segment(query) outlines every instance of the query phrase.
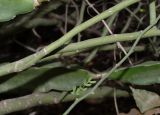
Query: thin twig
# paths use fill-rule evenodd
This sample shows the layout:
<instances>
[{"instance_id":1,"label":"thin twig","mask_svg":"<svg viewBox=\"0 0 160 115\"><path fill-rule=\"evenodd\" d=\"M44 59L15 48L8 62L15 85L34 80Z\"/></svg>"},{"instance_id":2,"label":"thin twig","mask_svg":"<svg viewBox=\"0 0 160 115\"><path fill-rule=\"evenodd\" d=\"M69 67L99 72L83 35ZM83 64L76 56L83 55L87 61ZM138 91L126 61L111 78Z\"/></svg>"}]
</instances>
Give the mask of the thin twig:
<instances>
[{"instance_id":1,"label":"thin twig","mask_svg":"<svg viewBox=\"0 0 160 115\"><path fill-rule=\"evenodd\" d=\"M120 115L117 102L116 92L116 88L114 88L114 103L117 115Z\"/></svg>"}]
</instances>

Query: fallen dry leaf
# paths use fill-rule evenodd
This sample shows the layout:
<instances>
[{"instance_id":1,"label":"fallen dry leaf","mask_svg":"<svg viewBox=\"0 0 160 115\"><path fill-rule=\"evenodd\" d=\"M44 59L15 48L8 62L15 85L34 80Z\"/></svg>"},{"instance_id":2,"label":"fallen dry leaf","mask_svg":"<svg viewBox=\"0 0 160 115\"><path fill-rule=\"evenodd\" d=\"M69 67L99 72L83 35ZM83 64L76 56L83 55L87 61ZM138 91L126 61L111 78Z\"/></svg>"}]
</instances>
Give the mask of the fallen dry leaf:
<instances>
[{"instance_id":1,"label":"fallen dry leaf","mask_svg":"<svg viewBox=\"0 0 160 115\"><path fill-rule=\"evenodd\" d=\"M160 108L157 108L150 110L144 113L144 115L160 115Z\"/></svg>"},{"instance_id":2,"label":"fallen dry leaf","mask_svg":"<svg viewBox=\"0 0 160 115\"><path fill-rule=\"evenodd\" d=\"M143 90L131 88L133 95L135 101L137 106L141 112L141 113L145 113L147 111L151 109L153 109L160 106L160 96L157 94L156 93L145 90Z\"/></svg>"},{"instance_id":3,"label":"fallen dry leaf","mask_svg":"<svg viewBox=\"0 0 160 115\"><path fill-rule=\"evenodd\" d=\"M134 109L131 109L129 113L121 113L118 115L142 115L137 109L133 108ZM147 115L148 115L148 114L147 113Z\"/></svg>"}]
</instances>

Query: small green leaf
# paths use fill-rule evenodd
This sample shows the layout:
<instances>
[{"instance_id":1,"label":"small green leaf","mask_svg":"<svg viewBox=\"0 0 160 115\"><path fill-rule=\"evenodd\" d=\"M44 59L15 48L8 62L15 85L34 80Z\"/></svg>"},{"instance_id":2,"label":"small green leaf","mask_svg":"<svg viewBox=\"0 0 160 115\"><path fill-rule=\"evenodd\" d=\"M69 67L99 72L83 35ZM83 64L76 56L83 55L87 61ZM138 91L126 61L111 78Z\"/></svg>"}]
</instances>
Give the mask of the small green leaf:
<instances>
[{"instance_id":1,"label":"small green leaf","mask_svg":"<svg viewBox=\"0 0 160 115\"><path fill-rule=\"evenodd\" d=\"M0 0L0 22L7 21L14 18L16 15L21 14L27 13L33 10L34 8L34 0Z\"/></svg>"},{"instance_id":2,"label":"small green leaf","mask_svg":"<svg viewBox=\"0 0 160 115\"><path fill-rule=\"evenodd\" d=\"M74 87L73 88L71 94L75 95L76 93L76 89L78 88Z\"/></svg>"},{"instance_id":3,"label":"small green leaf","mask_svg":"<svg viewBox=\"0 0 160 115\"><path fill-rule=\"evenodd\" d=\"M84 85L84 86L89 87L93 84L87 83L85 84Z\"/></svg>"},{"instance_id":4,"label":"small green leaf","mask_svg":"<svg viewBox=\"0 0 160 115\"><path fill-rule=\"evenodd\" d=\"M88 82L91 84L95 84L97 82L94 80L92 80Z\"/></svg>"},{"instance_id":5,"label":"small green leaf","mask_svg":"<svg viewBox=\"0 0 160 115\"><path fill-rule=\"evenodd\" d=\"M8 21L16 17L16 15L23 14L30 12L35 9L36 6L40 5L41 2L47 1L49 0L0 0L0 22Z\"/></svg>"},{"instance_id":6,"label":"small green leaf","mask_svg":"<svg viewBox=\"0 0 160 115\"><path fill-rule=\"evenodd\" d=\"M60 67L56 68L53 68L49 66L44 66L46 67L33 67L29 69L19 73L17 75L13 75L7 77L9 78L8 80L6 75L3 79L5 82L1 82L0 87L0 93L6 92L9 91L19 91L19 90L23 91L28 91L43 92L47 92L51 90L66 91L71 91L75 87L83 85L84 82L90 77L91 77L91 73L85 70L81 69L69 69ZM6 78L5 81L4 78L5 78Z\"/></svg>"},{"instance_id":7,"label":"small green leaf","mask_svg":"<svg viewBox=\"0 0 160 115\"><path fill-rule=\"evenodd\" d=\"M129 67L118 69L117 70L113 72L109 78L110 79L115 80L119 80L123 82L128 83L139 85L149 85L157 83L160 83L160 62L155 61L155 62L153 61L149 61L151 62L146 62L142 64L131 67Z\"/></svg>"},{"instance_id":8,"label":"small green leaf","mask_svg":"<svg viewBox=\"0 0 160 115\"><path fill-rule=\"evenodd\" d=\"M144 90L137 89L131 88L133 95L134 98L138 108L139 108L142 113L146 112L147 111L156 107L159 107L160 105L160 96L157 94L156 93Z\"/></svg>"}]
</instances>

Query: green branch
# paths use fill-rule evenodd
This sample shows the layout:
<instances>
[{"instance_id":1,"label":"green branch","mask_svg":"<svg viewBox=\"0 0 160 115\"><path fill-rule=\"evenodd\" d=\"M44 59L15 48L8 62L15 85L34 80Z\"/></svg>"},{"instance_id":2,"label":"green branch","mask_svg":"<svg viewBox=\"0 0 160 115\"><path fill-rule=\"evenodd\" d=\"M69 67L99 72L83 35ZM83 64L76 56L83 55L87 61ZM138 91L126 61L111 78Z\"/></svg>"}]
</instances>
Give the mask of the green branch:
<instances>
[{"instance_id":1,"label":"green branch","mask_svg":"<svg viewBox=\"0 0 160 115\"><path fill-rule=\"evenodd\" d=\"M85 50L92 49L90 48L101 46L113 43L118 42L127 41L131 41L136 39L137 37L141 32L141 31L137 32L121 34L116 34L108 36L98 37L100 38L95 38L87 40L82 41L77 43L72 43L67 46L63 49L58 52L58 53L47 57L40 60L39 62L42 62L50 60L57 58L63 54L64 54L64 56L76 54ZM160 36L160 30L159 30L155 28L152 29L148 31L148 32L143 35L141 39L155 36Z\"/></svg>"},{"instance_id":2,"label":"green branch","mask_svg":"<svg viewBox=\"0 0 160 115\"><path fill-rule=\"evenodd\" d=\"M156 0L150 0L149 8L150 20L150 24L154 23L154 22L156 19Z\"/></svg>"},{"instance_id":3,"label":"green branch","mask_svg":"<svg viewBox=\"0 0 160 115\"><path fill-rule=\"evenodd\" d=\"M11 99L4 100L0 102L0 114L6 114L18 111L27 109L33 107L41 105L56 104L62 102L60 101L64 102L74 100L76 99L76 96L70 94L66 96L65 95L67 93L63 92L65 93L53 92L49 92L51 93L36 93L22 97ZM95 91L95 94L88 97L89 99L102 98L108 96L113 96L113 88L105 87L101 87ZM117 91L117 96L120 97L128 96L128 93L126 91L118 90ZM65 98L63 100L61 99L65 96ZM85 91L87 92L90 90Z\"/></svg>"},{"instance_id":4,"label":"green branch","mask_svg":"<svg viewBox=\"0 0 160 115\"><path fill-rule=\"evenodd\" d=\"M66 52L70 52L79 50L88 49L86 48L91 48L99 46L108 44L118 42L127 41L131 41L136 39L141 32L141 31L137 32L130 33L120 34L115 34L113 35L100 37L87 40L76 43L73 43L67 46L63 49L60 51L58 52L61 53ZM160 36L160 30L154 28L150 30L141 37L144 38L156 36Z\"/></svg>"}]
</instances>

